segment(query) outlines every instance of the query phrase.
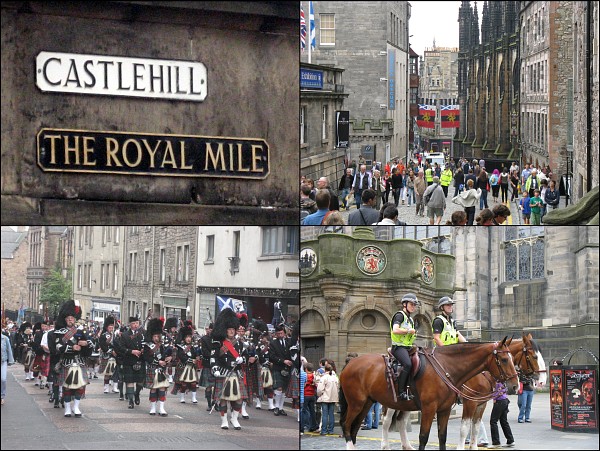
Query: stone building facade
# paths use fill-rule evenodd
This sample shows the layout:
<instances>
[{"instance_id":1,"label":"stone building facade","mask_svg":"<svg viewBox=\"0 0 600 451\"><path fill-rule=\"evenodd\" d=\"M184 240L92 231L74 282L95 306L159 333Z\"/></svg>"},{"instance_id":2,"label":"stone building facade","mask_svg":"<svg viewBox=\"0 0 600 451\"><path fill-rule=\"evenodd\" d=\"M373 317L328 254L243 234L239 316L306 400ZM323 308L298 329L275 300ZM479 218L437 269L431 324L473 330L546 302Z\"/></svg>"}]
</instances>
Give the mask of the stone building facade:
<instances>
[{"instance_id":1,"label":"stone building facade","mask_svg":"<svg viewBox=\"0 0 600 451\"><path fill-rule=\"evenodd\" d=\"M422 304L414 317L417 324L419 344L429 344L432 338L431 323L436 314L434 309L440 297L453 294L455 284L455 259L452 255L434 253L423 248L423 243L415 240L377 240L371 228L356 227L351 234L331 233L320 234L314 239L301 242L301 262L313 256L313 266L301 265L302 284L300 308L304 354L310 362L316 362L323 357L331 358L341 366L348 352L369 353L382 353L391 344L389 323L394 313L402 308L401 299L408 292L415 292ZM377 274L365 272L368 266L362 267L363 258L370 253L378 255L377 265L385 267ZM424 277L422 268L424 260L431 271Z\"/></svg>"},{"instance_id":2,"label":"stone building facade","mask_svg":"<svg viewBox=\"0 0 600 451\"><path fill-rule=\"evenodd\" d=\"M142 321L149 316L175 317L182 320L189 319L193 321L197 313L195 288L197 256L198 227L188 226L171 227L163 226L127 226L124 232L124 267L122 317L126 322L129 317L137 314Z\"/></svg>"},{"instance_id":3,"label":"stone building facade","mask_svg":"<svg viewBox=\"0 0 600 451\"><path fill-rule=\"evenodd\" d=\"M350 140L349 159L358 159L359 154L366 154L366 159L385 162L391 157L403 157L408 151L408 121L409 117L408 102L408 30L410 15L410 3L403 1L357 2L313 1L316 30L316 46L311 55L312 64L327 65L344 69L344 92L349 95L344 104L350 115ZM309 61L306 50L301 56L302 63ZM302 2L305 13L309 11L308 2Z\"/></svg>"},{"instance_id":4,"label":"stone building facade","mask_svg":"<svg viewBox=\"0 0 600 451\"><path fill-rule=\"evenodd\" d=\"M519 1L495 2L484 2L480 34L477 4L472 8L469 1L462 1L459 10L458 94L460 111L460 123L459 134L454 146L454 155L487 159L507 159L516 158L519 123L519 100L520 70L519 47Z\"/></svg>"},{"instance_id":5,"label":"stone building facade","mask_svg":"<svg viewBox=\"0 0 600 451\"><path fill-rule=\"evenodd\" d=\"M599 89L600 56L599 13L599 2L587 1L575 1L572 6L573 10L573 40L575 51L573 55L573 92L574 96L573 115L573 122L572 191L573 201L576 202L593 188L599 185L600 154L599 127L600 110L599 105L600 96Z\"/></svg>"},{"instance_id":6,"label":"stone building facade","mask_svg":"<svg viewBox=\"0 0 600 451\"><path fill-rule=\"evenodd\" d=\"M305 83L301 78L300 85L300 164L301 174L315 181L324 176L328 178L333 189L338 189L339 180L344 173L346 148L336 148L336 111L345 109L344 101L349 95L344 93L344 87L342 77L344 70L336 68L305 63L301 63L301 75L305 69L309 75L321 76L321 82Z\"/></svg>"},{"instance_id":7,"label":"stone building facade","mask_svg":"<svg viewBox=\"0 0 600 451\"><path fill-rule=\"evenodd\" d=\"M28 305L28 297L27 268L29 264L29 251L28 232L25 227L16 227L12 228L3 226L1 230L2 244L2 262L1 267L2 271L1 281L2 285L1 298L3 309L6 309L8 318L16 321L16 314L21 305L22 300L24 305Z\"/></svg>"},{"instance_id":8,"label":"stone building facade","mask_svg":"<svg viewBox=\"0 0 600 451\"><path fill-rule=\"evenodd\" d=\"M74 299L80 302L82 310L82 318L102 323L107 316L111 315L121 320L121 304L123 292L124 240L125 226L75 226L73 236L73 267L72 274Z\"/></svg>"}]
</instances>

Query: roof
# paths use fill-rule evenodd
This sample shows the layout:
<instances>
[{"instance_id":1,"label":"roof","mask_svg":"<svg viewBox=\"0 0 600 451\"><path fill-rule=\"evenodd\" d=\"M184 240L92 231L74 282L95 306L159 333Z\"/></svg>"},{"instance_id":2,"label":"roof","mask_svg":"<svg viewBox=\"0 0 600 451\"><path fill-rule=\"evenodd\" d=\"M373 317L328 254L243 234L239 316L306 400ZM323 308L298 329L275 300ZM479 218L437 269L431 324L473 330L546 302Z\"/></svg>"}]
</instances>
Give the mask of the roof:
<instances>
[{"instance_id":1,"label":"roof","mask_svg":"<svg viewBox=\"0 0 600 451\"><path fill-rule=\"evenodd\" d=\"M1 252L1 259L10 259L14 258L14 254L19 247L22 242L27 236L27 232L16 232L6 227L2 227L1 234L2 243Z\"/></svg>"}]
</instances>

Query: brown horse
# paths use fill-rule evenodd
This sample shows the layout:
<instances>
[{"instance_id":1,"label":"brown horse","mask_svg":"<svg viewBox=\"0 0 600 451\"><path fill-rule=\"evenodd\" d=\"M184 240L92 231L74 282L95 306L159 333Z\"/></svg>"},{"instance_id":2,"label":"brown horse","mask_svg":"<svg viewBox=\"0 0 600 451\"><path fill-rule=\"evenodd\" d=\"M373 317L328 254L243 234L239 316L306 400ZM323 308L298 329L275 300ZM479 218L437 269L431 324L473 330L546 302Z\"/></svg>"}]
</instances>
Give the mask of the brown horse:
<instances>
[{"instance_id":1,"label":"brown horse","mask_svg":"<svg viewBox=\"0 0 600 451\"><path fill-rule=\"evenodd\" d=\"M517 375L505 336L501 343L479 343L469 342L420 351L426 356L427 362L422 375L414 382L421 406L422 416L419 438L419 449L425 449L428 440L433 418L437 413L438 433L440 449L446 449L447 425L452 405L456 402L456 390L475 375L486 369L497 380L507 382L508 394L516 393L518 385ZM363 419L374 402L379 402L388 408L404 411L420 410L415 399L408 401L396 401L386 380L384 359L379 355L369 354L352 359L340 374L340 402L341 412L340 423L346 443L347 449L354 449L357 434Z\"/></svg>"},{"instance_id":2,"label":"brown horse","mask_svg":"<svg viewBox=\"0 0 600 451\"><path fill-rule=\"evenodd\" d=\"M546 368L541 354L541 350L533 340L531 334L523 335L523 340L513 340L508 347L514 359L515 367L527 375L533 375L538 381L538 385L544 385L546 381ZM478 437L480 422L487 404L487 400L480 401L463 398L463 409L459 443L456 449L464 449L465 439L467 432L470 426L471 437ZM382 428L382 449L389 449L388 432L395 415L403 449L413 449L408 440L406 433L406 421L408 417L405 412L399 412L396 416L396 411L388 409L384 416ZM494 391L494 383L489 378L482 374L478 374L464 384L469 389L460 389L470 397L485 397ZM477 439L471 439L470 449L477 449Z\"/></svg>"}]
</instances>

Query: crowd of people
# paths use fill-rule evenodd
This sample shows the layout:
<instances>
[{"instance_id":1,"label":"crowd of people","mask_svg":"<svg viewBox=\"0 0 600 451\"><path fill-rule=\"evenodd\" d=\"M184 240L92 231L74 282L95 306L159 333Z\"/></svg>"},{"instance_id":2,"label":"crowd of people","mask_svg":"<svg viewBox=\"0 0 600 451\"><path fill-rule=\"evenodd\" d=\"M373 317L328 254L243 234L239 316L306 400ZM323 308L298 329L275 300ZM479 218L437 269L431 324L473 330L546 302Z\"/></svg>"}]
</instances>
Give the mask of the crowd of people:
<instances>
[{"instance_id":1,"label":"crowd of people","mask_svg":"<svg viewBox=\"0 0 600 451\"><path fill-rule=\"evenodd\" d=\"M409 160L407 165L397 159L383 165L376 163L369 169L362 159L345 168L336 193L325 176L319 178L316 182L302 175L300 188L301 224L309 225L404 225L400 206L415 207L414 215L428 218L430 225L441 224L447 209L447 200L453 186L454 192L450 198L452 202L463 207L466 218L457 211L445 224L460 225L492 225L506 219L510 214L509 202L516 202L524 224L540 225L547 210L558 208L560 201L560 195L549 166L535 168L533 164L525 164L521 172L516 162L488 172L484 160L469 160L461 158L457 161L449 159L443 164ZM355 207L346 220L340 212ZM480 213L476 218L477 206Z\"/></svg>"},{"instance_id":2,"label":"crowd of people","mask_svg":"<svg viewBox=\"0 0 600 451\"><path fill-rule=\"evenodd\" d=\"M249 419L249 405L262 410L264 400L275 416L288 416L283 407L285 398L292 398L292 406L300 419L299 402L299 321L289 328L285 323L277 323L273 336L264 322L258 318L249 324L247 315L227 308L221 311L214 322L207 325L202 335L190 321L183 322L174 318L147 318L144 329L138 316L131 316L126 326L110 315L105 319L102 327L96 330L81 319L81 309L76 301L71 300L63 304L54 324L49 322L11 324L2 330L2 406L5 404L8 365L22 363L25 381L33 381L42 390L48 390L49 402L54 402L54 408L63 408L65 417L82 417L81 403L85 396L86 388L93 379L103 378L105 395L117 394L129 410L141 404L141 391L148 389L149 415L168 416L165 406L169 389L171 395L179 395L179 403L186 403L186 394L190 394L192 404L198 404L197 391L199 386L205 387L206 411L219 411L222 429L241 429L239 418Z\"/></svg>"}]
</instances>

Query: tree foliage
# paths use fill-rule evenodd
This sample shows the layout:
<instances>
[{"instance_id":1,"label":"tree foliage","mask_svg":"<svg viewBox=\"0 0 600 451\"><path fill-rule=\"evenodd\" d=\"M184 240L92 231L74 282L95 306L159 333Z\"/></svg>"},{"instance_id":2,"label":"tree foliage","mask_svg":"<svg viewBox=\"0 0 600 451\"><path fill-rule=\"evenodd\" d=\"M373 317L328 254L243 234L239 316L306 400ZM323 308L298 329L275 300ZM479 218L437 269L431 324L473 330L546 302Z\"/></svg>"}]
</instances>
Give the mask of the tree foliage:
<instances>
[{"instance_id":1,"label":"tree foliage","mask_svg":"<svg viewBox=\"0 0 600 451\"><path fill-rule=\"evenodd\" d=\"M54 268L41 284L40 293L40 303L48 303L48 317L52 318L56 317L61 305L72 297L72 290L71 267L67 271L67 278L63 276L60 268Z\"/></svg>"}]
</instances>

